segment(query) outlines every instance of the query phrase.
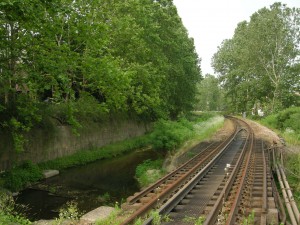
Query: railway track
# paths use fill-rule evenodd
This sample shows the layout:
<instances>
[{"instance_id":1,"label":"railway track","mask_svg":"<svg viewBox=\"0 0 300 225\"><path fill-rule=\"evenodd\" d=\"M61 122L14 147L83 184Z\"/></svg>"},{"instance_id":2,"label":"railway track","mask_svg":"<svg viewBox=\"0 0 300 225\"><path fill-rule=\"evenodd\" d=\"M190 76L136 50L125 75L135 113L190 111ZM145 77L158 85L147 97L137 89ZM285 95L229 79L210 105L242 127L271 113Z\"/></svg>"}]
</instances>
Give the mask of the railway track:
<instances>
[{"instance_id":1,"label":"railway track","mask_svg":"<svg viewBox=\"0 0 300 225\"><path fill-rule=\"evenodd\" d=\"M128 198L126 204L122 207L125 211L130 212L130 216L123 221L122 225L131 224L139 217L145 217L150 210L155 210L161 215L168 215L168 221L161 223L166 225L173 224L194 224L199 218L205 218L204 224L241 224L248 219L252 219L255 224L266 224L272 222L276 225L276 220L277 212L272 194L272 187L269 173L268 160L264 154L263 143L255 139L254 134L250 127L243 121L233 118L229 118L234 122L235 126L234 130L227 139L220 143L209 146L194 157L169 174L162 178L154 184L142 191ZM151 216L144 223L144 225L152 223L153 218Z\"/></svg>"}]
</instances>

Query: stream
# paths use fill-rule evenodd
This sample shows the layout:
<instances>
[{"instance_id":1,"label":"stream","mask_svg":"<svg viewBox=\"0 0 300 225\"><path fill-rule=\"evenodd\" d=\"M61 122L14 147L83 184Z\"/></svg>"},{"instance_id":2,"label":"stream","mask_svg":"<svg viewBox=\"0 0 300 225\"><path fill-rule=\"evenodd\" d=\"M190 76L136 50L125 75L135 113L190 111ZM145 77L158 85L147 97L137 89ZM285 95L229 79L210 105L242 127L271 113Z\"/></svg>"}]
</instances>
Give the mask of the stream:
<instances>
[{"instance_id":1,"label":"stream","mask_svg":"<svg viewBox=\"0 0 300 225\"><path fill-rule=\"evenodd\" d=\"M134 177L137 165L148 159L156 159L160 157L159 153L151 150L145 151L138 151L123 155L113 159L96 161L83 166L76 167L60 171L60 175L47 179L32 187L24 190L16 198L16 203L27 206L22 210L29 220L35 221L42 219L50 219L57 218L59 213L59 209L65 206L67 202L71 201L76 203L81 213L85 213L103 205L115 206L116 202L120 203L125 201L128 196L132 195L139 190L138 184Z\"/></svg>"}]
</instances>

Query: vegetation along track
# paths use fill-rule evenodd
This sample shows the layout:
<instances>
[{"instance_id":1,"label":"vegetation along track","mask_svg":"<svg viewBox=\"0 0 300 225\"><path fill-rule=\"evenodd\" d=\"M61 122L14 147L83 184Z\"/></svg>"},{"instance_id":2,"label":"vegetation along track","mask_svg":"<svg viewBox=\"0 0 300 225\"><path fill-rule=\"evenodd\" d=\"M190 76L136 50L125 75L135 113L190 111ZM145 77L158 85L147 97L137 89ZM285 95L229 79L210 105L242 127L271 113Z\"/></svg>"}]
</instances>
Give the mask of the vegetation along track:
<instances>
[{"instance_id":1,"label":"vegetation along track","mask_svg":"<svg viewBox=\"0 0 300 225\"><path fill-rule=\"evenodd\" d=\"M235 128L231 135L224 141L220 143L210 145L194 157L174 171L162 178L154 184L142 191L127 199L127 203L123 205L124 209L132 213L122 224L128 224L133 223L136 218L144 216L151 210L157 210L160 215L168 215L168 222L163 222L163 224L194 224L199 217L205 218L204 224L241 224L246 220L256 224L278 223L278 213L274 201L270 173L268 165L268 158L264 155L263 141L255 139L254 133L248 124L242 120L231 117L228 118L235 123ZM152 224L152 218L151 217L143 223L146 224Z\"/></svg>"}]
</instances>

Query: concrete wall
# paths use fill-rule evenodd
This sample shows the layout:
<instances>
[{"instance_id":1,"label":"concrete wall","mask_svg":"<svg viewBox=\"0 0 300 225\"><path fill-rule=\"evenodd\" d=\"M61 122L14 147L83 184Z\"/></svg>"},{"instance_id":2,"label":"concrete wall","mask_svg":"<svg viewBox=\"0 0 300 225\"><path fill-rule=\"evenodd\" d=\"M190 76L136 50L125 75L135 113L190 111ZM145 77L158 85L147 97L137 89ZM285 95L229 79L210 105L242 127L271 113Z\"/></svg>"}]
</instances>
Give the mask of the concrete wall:
<instances>
[{"instance_id":1,"label":"concrete wall","mask_svg":"<svg viewBox=\"0 0 300 225\"><path fill-rule=\"evenodd\" d=\"M30 160L36 163L53 159L74 153L80 150L86 150L95 147L99 147L132 137L140 136L146 132L147 128L144 124L131 121L112 121L108 123L98 124L91 124L79 130L79 136L74 134L70 126L57 126L50 129L33 129L28 135L28 142L25 147L25 152L17 154L13 149L12 140L8 134L0 131L0 170L8 169L14 162L26 160Z\"/></svg>"}]
</instances>

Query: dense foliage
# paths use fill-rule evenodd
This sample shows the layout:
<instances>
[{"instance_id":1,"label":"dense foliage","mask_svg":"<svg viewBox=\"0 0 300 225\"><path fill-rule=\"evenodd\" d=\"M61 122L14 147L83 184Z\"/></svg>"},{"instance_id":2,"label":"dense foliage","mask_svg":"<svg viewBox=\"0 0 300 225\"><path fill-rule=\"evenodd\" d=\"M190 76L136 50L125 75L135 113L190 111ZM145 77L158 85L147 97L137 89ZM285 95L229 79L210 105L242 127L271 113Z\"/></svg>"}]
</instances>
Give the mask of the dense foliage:
<instances>
[{"instance_id":1,"label":"dense foliage","mask_svg":"<svg viewBox=\"0 0 300 225\"><path fill-rule=\"evenodd\" d=\"M203 80L197 84L197 93L196 97L197 101L195 105L195 110L206 111L222 111L224 108L224 106L223 91L219 84L219 80L215 76L208 74L206 74Z\"/></svg>"},{"instance_id":2,"label":"dense foliage","mask_svg":"<svg viewBox=\"0 0 300 225\"><path fill-rule=\"evenodd\" d=\"M269 116L260 121L267 126L278 130L288 144L289 145L300 146L300 126L299 122L300 118L300 107L293 107L286 109L275 114ZM293 191L293 195L296 202L300 207L300 154L296 147L294 151L284 151L284 166L287 173L287 177Z\"/></svg>"},{"instance_id":3,"label":"dense foliage","mask_svg":"<svg viewBox=\"0 0 300 225\"><path fill-rule=\"evenodd\" d=\"M177 122L178 121L172 121L160 120L156 123L154 127L154 131L151 134L151 143L154 149L170 150L174 150L180 146L185 141L191 138L195 135L194 129L192 123L185 119L182 119Z\"/></svg>"},{"instance_id":4,"label":"dense foliage","mask_svg":"<svg viewBox=\"0 0 300 225\"><path fill-rule=\"evenodd\" d=\"M4 187L7 188L12 191L18 191L24 188L30 184L30 183L35 182L39 180L43 177L42 175L42 171L38 166L34 164L29 161L27 161L20 165L13 168L8 172L7 172L3 175L4 183Z\"/></svg>"},{"instance_id":5,"label":"dense foliage","mask_svg":"<svg viewBox=\"0 0 300 225\"><path fill-rule=\"evenodd\" d=\"M7 129L11 132L17 150L22 150L25 140L23 134L47 118L51 118L62 124L69 124L79 128L81 119L91 115L91 119L97 121L118 113L137 116L142 119L153 120L160 118L175 117L182 112L190 110L193 104L196 91L196 83L201 77L198 57L196 53L193 41L188 35L171 0L154 1L150 0L93 0L89 1L77 0L53 0L49 1L27 0L2 0L0 4L0 34L3 38L0 43L0 127Z\"/></svg>"},{"instance_id":6,"label":"dense foliage","mask_svg":"<svg viewBox=\"0 0 300 225\"><path fill-rule=\"evenodd\" d=\"M226 93L228 104L228 110L235 112L252 112L256 114L259 108L265 112L270 113L278 111L291 106L299 106L300 68L299 54L300 54L300 8L289 8L285 5L280 3L275 3L269 8L262 8L252 15L249 22L245 21L239 23L232 38L223 41L217 52L213 57L212 64L220 79Z\"/></svg>"},{"instance_id":7,"label":"dense foliage","mask_svg":"<svg viewBox=\"0 0 300 225\"><path fill-rule=\"evenodd\" d=\"M283 135L286 134L293 137L300 142L300 123L299 125L300 117L300 107L292 107L287 109L286 109L275 114L269 116L263 119L262 122L263 124L276 129L282 132Z\"/></svg>"},{"instance_id":8,"label":"dense foliage","mask_svg":"<svg viewBox=\"0 0 300 225\"><path fill-rule=\"evenodd\" d=\"M163 163L163 159L160 159L156 160L146 160L142 163L138 165L136 169L135 176L139 183L141 187L145 187L152 183L153 183L163 176L165 173L162 169Z\"/></svg>"}]
</instances>

